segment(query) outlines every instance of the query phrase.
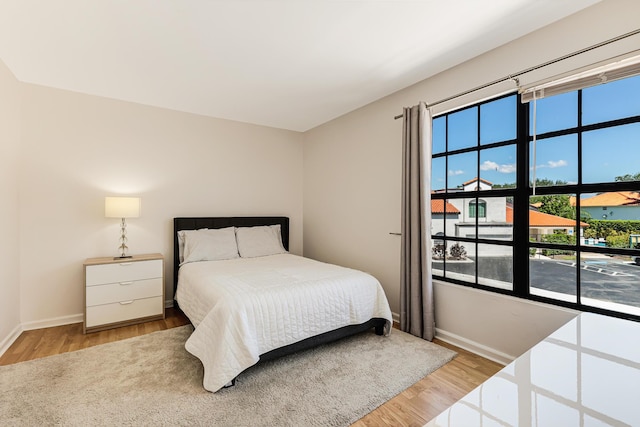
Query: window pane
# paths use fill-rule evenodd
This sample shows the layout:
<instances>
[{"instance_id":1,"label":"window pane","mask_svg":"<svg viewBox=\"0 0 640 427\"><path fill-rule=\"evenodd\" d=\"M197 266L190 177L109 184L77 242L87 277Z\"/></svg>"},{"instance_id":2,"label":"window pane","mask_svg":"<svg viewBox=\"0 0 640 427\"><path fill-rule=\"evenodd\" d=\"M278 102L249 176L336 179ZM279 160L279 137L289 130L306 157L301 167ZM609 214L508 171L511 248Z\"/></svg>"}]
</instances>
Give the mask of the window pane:
<instances>
[{"instance_id":1,"label":"window pane","mask_svg":"<svg viewBox=\"0 0 640 427\"><path fill-rule=\"evenodd\" d=\"M640 281L640 266L636 265L633 258L629 256L609 255L584 252L581 255L581 302L586 305L632 314L640 315L640 289L638 285Z\"/></svg>"},{"instance_id":2,"label":"window pane","mask_svg":"<svg viewBox=\"0 0 640 427\"><path fill-rule=\"evenodd\" d=\"M486 202L483 200L478 200L476 214L478 218L482 219L486 219L487 214L486 213Z\"/></svg>"},{"instance_id":3,"label":"window pane","mask_svg":"<svg viewBox=\"0 0 640 427\"><path fill-rule=\"evenodd\" d=\"M633 77L604 84L584 89L582 100L582 120L585 125L640 115L640 76Z\"/></svg>"},{"instance_id":4,"label":"window pane","mask_svg":"<svg viewBox=\"0 0 640 427\"><path fill-rule=\"evenodd\" d=\"M530 135L534 134L534 101L535 103L536 116L535 127L535 133L539 135L548 132L566 129L576 127L578 123L577 116L577 101L578 97L577 92L570 92L568 93L549 97L530 102Z\"/></svg>"},{"instance_id":5,"label":"window pane","mask_svg":"<svg viewBox=\"0 0 640 427\"><path fill-rule=\"evenodd\" d=\"M444 276L444 256L447 242L441 239L432 238L432 249L431 247L432 255L432 274L436 276Z\"/></svg>"},{"instance_id":6,"label":"window pane","mask_svg":"<svg viewBox=\"0 0 640 427\"><path fill-rule=\"evenodd\" d=\"M444 260L448 243L443 237L444 235L441 229L434 227L432 222L433 235L431 239L431 271L433 275L440 276L444 276Z\"/></svg>"},{"instance_id":7,"label":"window pane","mask_svg":"<svg viewBox=\"0 0 640 427\"><path fill-rule=\"evenodd\" d=\"M448 149L449 151L476 146L478 142L478 119L477 115L478 107L472 107L449 115L448 138Z\"/></svg>"},{"instance_id":8,"label":"window pane","mask_svg":"<svg viewBox=\"0 0 640 427\"><path fill-rule=\"evenodd\" d=\"M469 217L471 218L475 218L476 216L476 203L475 201L471 201L469 207Z\"/></svg>"},{"instance_id":9,"label":"window pane","mask_svg":"<svg viewBox=\"0 0 640 427\"><path fill-rule=\"evenodd\" d=\"M476 220L477 198L465 198L463 199L453 199L449 201L457 206L460 212L459 219L456 223L454 228L455 236L458 237L475 238L477 234L476 224ZM486 202L482 201L482 205L486 205ZM486 209L486 207L482 209Z\"/></svg>"},{"instance_id":10,"label":"window pane","mask_svg":"<svg viewBox=\"0 0 640 427\"><path fill-rule=\"evenodd\" d=\"M573 251L566 251L551 249L539 249L531 248L530 253L530 290L531 294L564 301L573 302L577 302L576 290L577 284L576 253Z\"/></svg>"},{"instance_id":11,"label":"window pane","mask_svg":"<svg viewBox=\"0 0 640 427\"><path fill-rule=\"evenodd\" d=\"M432 120L432 150L433 154L443 153L446 149L446 116L441 116Z\"/></svg>"},{"instance_id":12,"label":"window pane","mask_svg":"<svg viewBox=\"0 0 640 427\"><path fill-rule=\"evenodd\" d=\"M469 152L471 153L466 153L449 156L448 175L448 189L463 189L463 184L471 182L477 176L478 158L478 152Z\"/></svg>"},{"instance_id":13,"label":"window pane","mask_svg":"<svg viewBox=\"0 0 640 427\"><path fill-rule=\"evenodd\" d=\"M589 226L584 228L583 238L579 240L582 245L589 246L634 249L640 249L640 234L640 193L632 191L619 191L584 195L581 199L581 218L588 218Z\"/></svg>"},{"instance_id":14,"label":"window pane","mask_svg":"<svg viewBox=\"0 0 640 427\"><path fill-rule=\"evenodd\" d=\"M516 107L517 103L516 96L512 96L494 101L481 105L480 110L480 144L486 144L504 141L511 140L516 138Z\"/></svg>"},{"instance_id":15,"label":"window pane","mask_svg":"<svg viewBox=\"0 0 640 427\"><path fill-rule=\"evenodd\" d=\"M487 189L496 188L515 188L516 184L516 145L509 145L507 146L482 150L480 152L480 178L490 183L491 187Z\"/></svg>"},{"instance_id":16,"label":"window pane","mask_svg":"<svg viewBox=\"0 0 640 427\"><path fill-rule=\"evenodd\" d=\"M465 242L455 242L449 241L446 250L445 277L475 283L475 260L476 244Z\"/></svg>"},{"instance_id":17,"label":"window pane","mask_svg":"<svg viewBox=\"0 0 640 427\"><path fill-rule=\"evenodd\" d=\"M634 180L640 181L640 123L626 125L596 130L583 133L583 150L582 163L583 183L595 183Z\"/></svg>"},{"instance_id":18,"label":"window pane","mask_svg":"<svg viewBox=\"0 0 640 427\"><path fill-rule=\"evenodd\" d=\"M431 233L435 236L444 235L450 237L458 237L457 230L462 217L460 210L459 210L463 203L462 199L444 200L432 199L431 204L432 217L431 226Z\"/></svg>"},{"instance_id":19,"label":"window pane","mask_svg":"<svg viewBox=\"0 0 640 427\"><path fill-rule=\"evenodd\" d=\"M535 171L536 187L570 184L574 184L578 182L577 153L577 135L572 134L553 138L538 140L536 144L530 143L530 183L533 183Z\"/></svg>"},{"instance_id":20,"label":"window pane","mask_svg":"<svg viewBox=\"0 0 640 427\"><path fill-rule=\"evenodd\" d=\"M529 233L530 241L555 244L575 245L577 239L575 230L576 226L575 215L575 195L563 194L558 195L530 196L529 221ZM581 237L583 229L590 225L585 222L581 222L581 229L577 235Z\"/></svg>"},{"instance_id":21,"label":"window pane","mask_svg":"<svg viewBox=\"0 0 640 427\"><path fill-rule=\"evenodd\" d=\"M457 203L457 207L461 211L460 220L454 224L455 237L478 238L504 240L513 240L513 209L508 197L487 197L476 199L474 198L449 200L453 203Z\"/></svg>"},{"instance_id":22,"label":"window pane","mask_svg":"<svg viewBox=\"0 0 640 427\"><path fill-rule=\"evenodd\" d=\"M446 189L446 157L440 157L432 159L431 188L432 191L440 191Z\"/></svg>"},{"instance_id":23,"label":"window pane","mask_svg":"<svg viewBox=\"0 0 640 427\"><path fill-rule=\"evenodd\" d=\"M509 197L485 197L478 199L480 216L478 219L478 237L484 239L513 240L513 208ZM485 209L484 216L482 216L482 209Z\"/></svg>"},{"instance_id":24,"label":"window pane","mask_svg":"<svg viewBox=\"0 0 640 427\"><path fill-rule=\"evenodd\" d=\"M488 286L504 289L513 290L513 247L509 246L505 246L484 244L479 244L477 257L478 271L478 283Z\"/></svg>"}]
</instances>

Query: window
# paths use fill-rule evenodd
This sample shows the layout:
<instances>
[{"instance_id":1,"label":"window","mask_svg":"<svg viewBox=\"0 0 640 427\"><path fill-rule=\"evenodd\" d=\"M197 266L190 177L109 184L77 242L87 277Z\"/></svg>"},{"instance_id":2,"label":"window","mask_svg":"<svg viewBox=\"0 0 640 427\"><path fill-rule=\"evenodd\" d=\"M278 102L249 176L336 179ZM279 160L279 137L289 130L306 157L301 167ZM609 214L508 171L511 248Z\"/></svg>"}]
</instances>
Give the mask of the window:
<instances>
[{"instance_id":1,"label":"window","mask_svg":"<svg viewBox=\"0 0 640 427\"><path fill-rule=\"evenodd\" d=\"M469 206L469 217L471 218L475 218L476 216L476 211L479 218L486 218L486 201L479 199L477 202L477 204L475 200L470 201Z\"/></svg>"},{"instance_id":2,"label":"window","mask_svg":"<svg viewBox=\"0 0 640 427\"><path fill-rule=\"evenodd\" d=\"M438 235L438 244L433 247L433 274L456 282L505 290L513 290L513 233L511 200L515 196L517 140L517 118L520 108L517 95L509 95L437 117L433 122L432 199L441 199L448 207L448 215L432 215L432 228L434 236Z\"/></svg>"},{"instance_id":3,"label":"window","mask_svg":"<svg viewBox=\"0 0 640 427\"><path fill-rule=\"evenodd\" d=\"M523 103L517 94L507 95L435 117L433 121L432 199L448 206L446 215L432 215L433 236L438 235L437 246L433 248L433 272L435 278L459 284L582 310L640 319L640 218L640 75L600 85Z\"/></svg>"}]
</instances>

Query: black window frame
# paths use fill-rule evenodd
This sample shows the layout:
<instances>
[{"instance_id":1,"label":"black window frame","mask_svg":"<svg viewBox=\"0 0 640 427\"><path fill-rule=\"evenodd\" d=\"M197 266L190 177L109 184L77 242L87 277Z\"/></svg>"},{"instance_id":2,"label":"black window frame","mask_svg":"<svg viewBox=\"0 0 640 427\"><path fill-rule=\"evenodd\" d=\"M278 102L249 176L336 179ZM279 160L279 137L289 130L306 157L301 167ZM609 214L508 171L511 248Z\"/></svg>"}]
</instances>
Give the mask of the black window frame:
<instances>
[{"instance_id":1,"label":"black window frame","mask_svg":"<svg viewBox=\"0 0 640 427\"><path fill-rule=\"evenodd\" d=\"M445 157L445 190L432 192L431 198L445 201L462 198L478 200L493 197L508 197L513 203L513 227L512 240L506 240L479 238L476 231L475 237L441 236L433 236L448 246L457 243L473 244L477 250L478 245L485 244L511 246L513 250L513 286L511 290L481 284L478 280L478 262L475 263L475 281L470 282L446 276L446 259L442 260L444 275L433 274L434 279L464 286L572 309L640 321L640 316L589 305L584 305L581 301L581 269L576 267L576 303L530 293L529 251L533 249L554 249L574 251L578 260L582 252L631 256L640 256L640 250L622 248L600 247L584 247L577 238L576 245L553 244L529 241L529 205L533 190L530 184L529 168L530 164L529 151L534 136L530 135L530 103L522 103L520 95L515 92L499 96L441 114L434 116L434 120L445 116L445 136L448 132L448 116L469 108L478 107L478 142L476 146L448 151L448 143L445 143L445 152L431 154L433 159ZM512 145L516 145L516 187L456 192L448 192L448 156L478 151L476 177L480 180L480 150ZM604 183L582 183L582 135L586 132L640 122L640 115L586 125L582 125L582 90L578 90L578 121L577 126L535 135L538 141L559 136L577 134L578 183L574 184L559 185L544 187L536 187L535 195L575 194L576 198L576 230L580 229L580 194L621 191L637 191L640 183L636 181L608 182ZM515 95L517 98L516 116L517 120L515 139L480 145L480 105ZM478 220L476 214L475 218L477 232Z\"/></svg>"}]
</instances>

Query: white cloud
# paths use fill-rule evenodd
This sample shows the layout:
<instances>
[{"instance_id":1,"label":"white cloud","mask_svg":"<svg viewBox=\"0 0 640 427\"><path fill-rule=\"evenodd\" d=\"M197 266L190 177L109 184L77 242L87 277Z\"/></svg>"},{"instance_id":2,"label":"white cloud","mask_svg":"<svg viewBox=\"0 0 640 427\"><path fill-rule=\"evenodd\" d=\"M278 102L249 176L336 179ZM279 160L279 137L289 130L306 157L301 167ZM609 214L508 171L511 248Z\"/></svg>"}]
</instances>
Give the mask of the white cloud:
<instances>
[{"instance_id":1,"label":"white cloud","mask_svg":"<svg viewBox=\"0 0 640 427\"><path fill-rule=\"evenodd\" d=\"M484 171L497 171L501 173L514 173L516 170L516 164L504 164L500 165L494 162L490 161L485 161L480 165L480 169Z\"/></svg>"},{"instance_id":2,"label":"white cloud","mask_svg":"<svg viewBox=\"0 0 640 427\"><path fill-rule=\"evenodd\" d=\"M460 170L449 170L448 173L449 176L453 176L460 175L464 174L464 171Z\"/></svg>"},{"instance_id":3,"label":"white cloud","mask_svg":"<svg viewBox=\"0 0 640 427\"><path fill-rule=\"evenodd\" d=\"M545 168L554 168L563 167L568 165L567 161L561 159L561 160L556 161L550 160L545 163L546 164L541 164L537 166L538 169Z\"/></svg>"},{"instance_id":4,"label":"white cloud","mask_svg":"<svg viewBox=\"0 0 640 427\"><path fill-rule=\"evenodd\" d=\"M490 170L498 170L499 166L497 163L490 161L485 161L480 167L480 169L485 171Z\"/></svg>"},{"instance_id":5,"label":"white cloud","mask_svg":"<svg viewBox=\"0 0 640 427\"><path fill-rule=\"evenodd\" d=\"M550 168L554 168L567 166L568 164L565 160L551 161L551 160L547 162L547 166Z\"/></svg>"}]
</instances>

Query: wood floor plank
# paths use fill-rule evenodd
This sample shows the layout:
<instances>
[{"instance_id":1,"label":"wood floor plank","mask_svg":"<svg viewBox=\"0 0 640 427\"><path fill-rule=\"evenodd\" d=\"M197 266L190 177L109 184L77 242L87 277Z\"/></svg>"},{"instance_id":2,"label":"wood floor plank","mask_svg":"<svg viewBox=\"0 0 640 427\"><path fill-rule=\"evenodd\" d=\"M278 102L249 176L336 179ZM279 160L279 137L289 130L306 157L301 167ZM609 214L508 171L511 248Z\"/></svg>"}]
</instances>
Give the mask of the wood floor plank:
<instances>
[{"instance_id":1,"label":"wood floor plank","mask_svg":"<svg viewBox=\"0 0 640 427\"><path fill-rule=\"evenodd\" d=\"M434 343L453 350L459 353L453 360L388 401L352 425L356 427L378 427L393 426L408 427L421 426L438 415L503 367L499 364L436 339ZM166 319L86 334L82 333L82 323L29 331L24 331L0 358L0 366L11 364L81 349L184 325L190 322L179 309L166 309Z\"/></svg>"}]
</instances>

